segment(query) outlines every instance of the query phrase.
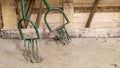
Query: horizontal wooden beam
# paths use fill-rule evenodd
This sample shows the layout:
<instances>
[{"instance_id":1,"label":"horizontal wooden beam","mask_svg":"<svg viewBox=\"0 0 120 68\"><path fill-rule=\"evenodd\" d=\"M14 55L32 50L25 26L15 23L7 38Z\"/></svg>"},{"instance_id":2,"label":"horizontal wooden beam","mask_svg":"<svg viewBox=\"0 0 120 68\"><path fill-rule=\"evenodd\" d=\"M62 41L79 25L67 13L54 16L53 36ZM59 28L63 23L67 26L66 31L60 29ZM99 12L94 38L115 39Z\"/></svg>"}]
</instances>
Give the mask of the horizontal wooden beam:
<instances>
[{"instance_id":1,"label":"horizontal wooden beam","mask_svg":"<svg viewBox=\"0 0 120 68\"><path fill-rule=\"evenodd\" d=\"M83 4L79 3L73 3L73 7L81 7L85 8L88 7L92 7L92 3L81 3ZM114 5L108 4L99 4L98 7L107 7L111 6L115 7L120 6L120 4L112 4ZM59 4L57 5L52 5L50 6L55 7L62 8L63 6L63 4ZM43 7L46 8L46 6ZM33 8L38 8L36 7L35 7Z\"/></svg>"},{"instance_id":2,"label":"horizontal wooden beam","mask_svg":"<svg viewBox=\"0 0 120 68\"><path fill-rule=\"evenodd\" d=\"M120 12L120 6L108 6L104 7L98 7L96 8L96 12ZM74 10L75 8L75 13L86 12L90 12L92 7L75 7Z\"/></svg>"},{"instance_id":3,"label":"horizontal wooden beam","mask_svg":"<svg viewBox=\"0 0 120 68\"><path fill-rule=\"evenodd\" d=\"M114 5L112 2L112 5L109 1L108 4L106 0L105 3L101 1L100 2L100 3L96 9L97 12L119 12L120 11L119 7L120 9L120 6L119 1L114 3ZM90 8L91 9L93 4L90 2L83 2L85 3L79 2L81 3L73 3L73 6L75 10L75 12L90 12ZM63 9L63 4L61 3L62 4L53 5L51 4L52 7L59 8ZM40 8L35 6L33 10L33 13L37 13L37 12L39 9ZM46 10L46 6L45 5L43 10L45 11ZM38 3L38 5L39 5L39 4Z\"/></svg>"},{"instance_id":4,"label":"horizontal wooden beam","mask_svg":"<svg viewBox=\"0 0 120 68\"><path fill-rule=\"evenodd\" d=\"M116 1L112 0L108 1L110 0L101 0L99 5L98 6L98 7L102 7L113 6L120 6L120 1L118 0ZM73 6L76 7L92 7L93 5L93 1L95 0L91 1L88 0L88 3L87 0L83 2L74 2L74 0L72 1L73 0L69 0L69 2L73 2ZM57 7L62 8L63 7L63 3L57 4L53 3L54 5L51 4L52 7ZM26 0L24 1L28 1L30 0ZM66 1L68 0L64 0ZM19 1L20 1L21 0L19 0ZM78 1L79 1L80 0L78 0ZM63 0L63 2L64 2L64 1ZM39 5L39 4L38 3L38 5ZM45 6L44 5L44 7L45 7ZM35 6L35 8L36 8L36 7Z\"/></svg>"},{"instance_id":5,"label":"horizontal wooden beam","mask_svg":"<svg viewBox=\"0 0 120 68\"><path fill-rule=\"evenodd\" d=\"M120 6L107 6L103 7L98 7L96 8L96 12L120 12ZM74 7L74 11L75 13L86 12L90 12L92 7ZM39 9L38 8L34 8L33 11L33 13L37 13ZM43 12L45 12L47 9L48 8L43 8ZM59 8L61 7L56 7ZM62 7L61 9L63 9Z\"/></svg>"}]
</instances>

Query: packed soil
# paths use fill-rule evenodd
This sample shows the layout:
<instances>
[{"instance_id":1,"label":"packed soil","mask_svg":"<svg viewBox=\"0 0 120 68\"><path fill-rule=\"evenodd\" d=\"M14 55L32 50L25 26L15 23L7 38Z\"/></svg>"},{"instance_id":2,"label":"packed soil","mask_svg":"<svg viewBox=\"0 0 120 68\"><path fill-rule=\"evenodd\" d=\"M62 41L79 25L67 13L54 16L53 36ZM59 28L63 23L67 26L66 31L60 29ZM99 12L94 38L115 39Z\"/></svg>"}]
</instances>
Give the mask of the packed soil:
<instances>
[{"instance_id":1,"label":"packed soil","mask_svg":"<svg viewBox=\"0 0 120 68\"><path fill-rule=\"evenodd\" d=\"M23 41L19 40L5 39L0 39L0 68L120 68L120 38L74 38L70 44L68 45L64 45L59 42L60 41L55 42L54 40L49 40L43 39L45 40L39 40L39 56L41 57L42 61L39 63L30 63L28 60L27 62L23 56Z\"/></svg>"}]
</instances>

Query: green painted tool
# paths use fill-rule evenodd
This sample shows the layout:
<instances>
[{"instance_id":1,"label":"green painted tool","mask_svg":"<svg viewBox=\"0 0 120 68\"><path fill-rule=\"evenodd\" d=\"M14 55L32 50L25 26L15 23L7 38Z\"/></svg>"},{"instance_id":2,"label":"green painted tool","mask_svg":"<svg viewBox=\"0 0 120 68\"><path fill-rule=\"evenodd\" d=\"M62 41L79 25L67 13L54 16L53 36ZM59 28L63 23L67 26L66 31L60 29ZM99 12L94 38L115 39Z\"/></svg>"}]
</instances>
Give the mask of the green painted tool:
<instances>
[{"instance_id":1,"label":"green painted tool","mask_svg":"<svg viewBox=\"0 0 120 68\"><path fill-rule=\"evenodd\" d=\"M39 62L40 60L38 54L38 44L37 40L41 39L40 38L40 35L38 30L35 24L32 20L27 18L25 9L25 5L24 0L21 0L22 14L22 19L20 19L20 21L18 23L18 29L22 40L24 40L24 45L25 49L23 54L26 60L30 60L32 62ZM65 25L69 24L70 22L66 15L61 9L57 8L52 8L47 1L48 0L43 0L43 1L47 8L48 9L46 13L45 14L44 19L45 23L49 30L49 31L54 33L55 31L58 35L57 36L61 42L65 44L69 44L71 40L71 39L65 27ZM49 12L51 12L52 11L59 11L64 17L67 22L67 23L64 24L55 29L51 29L51 28L47 21L47 16ZM25 38L24 34L23 33L21 26L22 22L33 24L31 25L34 27L37 37L35 38Z\"/></svg>"},{"instance_id":2,"label":"green painted tool","mask_svg":"<svg viewBox=\"0 0 120 68\"><path fill-rule=\"evenodd\" d=\"M20 19L20 21L18 23L18 29L22 40L24 40L24 46L25 48L24 53L23 53L26 60L30 60L32 62L39 62L40 59L38 55L38 46L37 39L38 41L40 39L40 35L38 30L34 22L31 20L27 18L25 9L24 0L21 0L22 14L22 19ZM25 38L21 28L21 23L24 22L31 23L35 30L37 37L35 38Z\"/></svg>"},{"instance_id":3,"label":"green painted tool","mask_svg":"<svg viewBox=\"0 0 120 68\"><path fill-rule=\"evenodd\" d=\"M71 39L65 27L65 25L69 24L70 22L68 18L64 12L62 12L64 11L58 8L52 8L49 4L47 0L43 0L43 1L47 8L48 9L46 13L45 12L44 20L46 25L50 32L56 32L58 35L57 36L61 42L65 44L69 44L71 41ZM55 29L51 29L51 28L47 21L47 17L48 13L52 12L50 11L59 11L64 17L66 21L66 23L62 25Z\"/></svg>"}]
</instances>

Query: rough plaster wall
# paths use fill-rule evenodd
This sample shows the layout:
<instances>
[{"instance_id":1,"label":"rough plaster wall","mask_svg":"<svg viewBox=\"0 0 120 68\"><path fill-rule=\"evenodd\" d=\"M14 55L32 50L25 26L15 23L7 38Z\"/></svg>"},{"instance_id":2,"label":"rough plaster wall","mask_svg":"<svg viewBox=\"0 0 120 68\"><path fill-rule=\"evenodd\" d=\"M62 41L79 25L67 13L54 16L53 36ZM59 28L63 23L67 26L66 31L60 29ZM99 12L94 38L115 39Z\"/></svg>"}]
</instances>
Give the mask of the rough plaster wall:
<instances>
[{"instance_id":1,"label":"rough plaster wall","mask_svg":"<svg viewBox=\"0 0 120 68\"><path fill-rule=\"evenodd\" d=\"M91 23L90 27L93 28L116 28L120 27L120 13L118 12L99 12L95 13L95 15ZM74 16L74 20L76 28L84 28L85 25L87 21L89 14L90 13L75 13Z\"/></svg>"},{"instance_id":2,"label":"rough plaster wall","mask_svg":"<svg viewBox=\"0 0 120 68\"><path fill-rule=\"evenodd\" d=\"M120 36L120 13L118 12L97 12L97 14L96 12L92 22L91 23L90 28L86 29L87 28L84 28L86 23L89 16L89 13L75 13L74 16L74 21L75 29L72 30L74 31L68 31L70 32L71 36L82 37L107 37ZM53 28L54 28L60 25L63 20L62 16L59 15L61 14L51 14L49 15L48 16L48 21L52 27ZM76 4L77 8L78 6L81 7L91 7L93 4L95 0L74 0L74 7ZM120 6L120 0L100 0L100 2L98 6ZM48 0L50 4L56 5L61 4L62 4L62 0ZM43 17L41 22L42 24L40 25L40 29L44 27L43 26L44 22ZM33 18L35 18L34 16L33 14ZM74 29L74 26L73 27Z\"/></svg>"},{"instance_id":3,"label":"rough plaster wall","mask_svg":"<svg viewBox=\"0 0 120 68\"><path fill-rule=\"evenodd\" d=\"M120 36L120 28L119 30L120 26L120 13L118 12L99 12L95 13L95 15L91 24L91 27L89 28L84 28L85 25L89 15L89 13L75 13L74 15L74 19L75 29L74 29L71 31L69 31L70 35L76 37L111 37L118 36L116 37ZM48 17L48 21L52 27L53 28L54 28L60 25L63 20L62 15L61 15L58 13L54 14L49 14ZM42 16L42 20L40 25L40 29L43 29L44 20ZM35 15L31 15L33 16L30 18L34 18L33 20L35 19ZM43 31L41 30L40 30L41 32Z\"/></svg>"},{"instance_id":4,"label":"rough plaster wall","mask_svg":"<svg viewBox=\"0 0 120 68\"><path fill-rule=\"evenodd\" d=\"M55 5L62 4L62 0L48 0L49 3Z\"/></svg>"},{"instance_id":5,"label":"rough plaster wall","mask_svg":"<svg viewBox=\"0 0 120 68\"><path fill-rule=\"evenodd\" d=\"M61 25L63 22L63 16L62 15L58 13L53 13L55 14L48 14L47 19L47 20L50 25L52 29L54 29ZM43 14L41 21L40 28L44 28L44 24L43 26L44 22L44 16ZM37 14L33 14L31 17L31 18L35 23L36 15Z\"/></svg>"},{"instance_id":6,"label":"rough plaster wall","mask_svg":"<svg viewBox=\"0 0 120 68\"><path fill-rule=\"evenodd\" d=\"M120 13L118 12L98 12L96 13L95 14L95 15L91 23L90 28L119 28L120 26ZM74 15L74 19L75 27L76 29L83 28L84 28L90 13L75 13ZM49 14L47 18L47 20L53 28L58 26L62 24L63 23L63 19L62 15L58 13L53 13L55 14ZM35 21L35 19L36 15L34 15L36 14L32 15L31 19ZM43 16L41 22L44 23L44 19Z\"/></svg>"}]
</instances>

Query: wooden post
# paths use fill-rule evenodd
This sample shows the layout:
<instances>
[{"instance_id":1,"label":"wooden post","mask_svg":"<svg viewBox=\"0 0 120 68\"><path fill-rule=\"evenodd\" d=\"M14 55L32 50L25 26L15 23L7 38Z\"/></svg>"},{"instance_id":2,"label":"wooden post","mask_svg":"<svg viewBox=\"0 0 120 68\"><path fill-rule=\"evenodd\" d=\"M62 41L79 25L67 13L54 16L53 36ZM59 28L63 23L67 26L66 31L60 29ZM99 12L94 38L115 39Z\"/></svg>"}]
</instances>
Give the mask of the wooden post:
<instances>
[{"instance_id":1,"label":"wooden post","mask_svg":"<svg viewBox=\"0 0 120 68\"><path fill-rule=\"evenodd\" d=\"M3 25L2 14L1 9L2 11L1 6L1 2L0 5L0 31L3 27Z\"/></svg>"},{"instance_id":2,"label":"wooden post","mask_svg":"<svg viewBox=\"0 0 120 68\"><path fill-rule=\"evenodd\" d=\"M32 0L27 0L25 6L26 12L28 12L29 8L30 5Z\"/></svg>"},{"instance_id":3,"label":"wooden post","mask_svg":"<svg viewBox=\"0 0 120 68\"><path fill-rule=\"evenodd\" d=\"M30 0L30 3L27 10L27 18L30 18L32 14L33 8L35 4L35 0ZM29 23L25 22L25 26L27 29L28 24Z\"/></svg>"},{"instance_id":4,"label":"wooden post","mask_svg":"<svg viewBox=\"0 0 120 68\"><path fill-rule=\"evenodd\" d=\"M37 10L39 10L37 14L37 18L35 23L38 28L39 28L40 24L40 21L42 17L43 7L44 7L43 4L42 0L40 0L39 9Z\"/></svg>"},{"instance_id":5,"label":"wooden post","mask_svg":"<svg viewBox=\"0 0 120 68\"><path fill-rule=\"evenodd\" d=\"M68 17L70 21L70 24L68 24L68 29L71 30L74 28L74 13L73 0L64 0L63 3L64 8L63 6L64 11Z\"/></svg>"},{"instance_id":6,"label":"wooden post","mask_svg":"<svg viewBox=\"0 0 120 68\"><path fill-rule=\"evenodd\" d=\"M90 13L90 15L87 21L87 23L85 27L88 28L89 28L92 20L96 11L97 6L99 2L99 0L95 0L95 2L92 9Z\"/></svg>"},{"instance_id":7,"label":"wooden post","mask_svg":"<svg viewBox=\"0 0 120 68\"><path fill-rule=\"evenodd\" d=\"M16 6L16 10L18 17L17 16L17 20L18 22L21 18L22 20L22 13L21 8L21 4L19 0L14 0L16 1L16 5L14 6ZM21 25L23 25L21 27L23 28L24 27L24 23L23 21Z\"/></svg>"},{"instance_id":8,"label":"wooden post","mask_svg":"<svg viewBox=\"0 0 120 68\"><path fill-rule=\"evenodd\" d=\"M3 21L3 25L4 25L3 29L6 30L7 28L7 30L11 29L9 30L13 29L17 29L17 17L15 7L14 1L15 2L14 0L9 0L11 1L7 0L1 0L2 13Z\"/></svg>"}]
</instances>

